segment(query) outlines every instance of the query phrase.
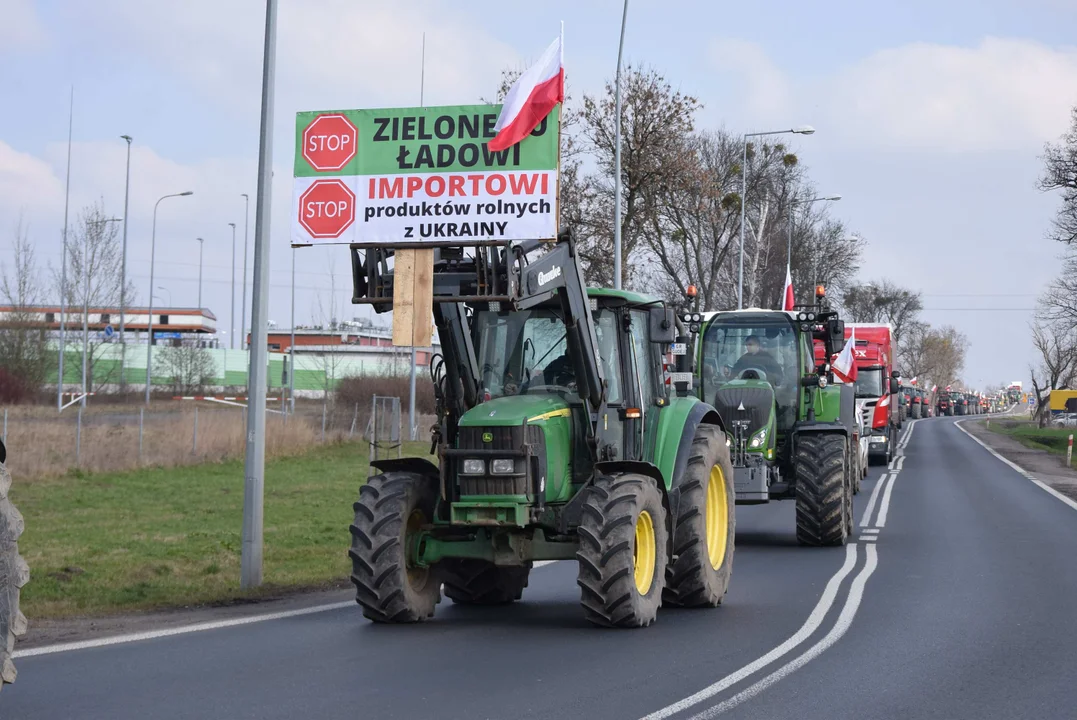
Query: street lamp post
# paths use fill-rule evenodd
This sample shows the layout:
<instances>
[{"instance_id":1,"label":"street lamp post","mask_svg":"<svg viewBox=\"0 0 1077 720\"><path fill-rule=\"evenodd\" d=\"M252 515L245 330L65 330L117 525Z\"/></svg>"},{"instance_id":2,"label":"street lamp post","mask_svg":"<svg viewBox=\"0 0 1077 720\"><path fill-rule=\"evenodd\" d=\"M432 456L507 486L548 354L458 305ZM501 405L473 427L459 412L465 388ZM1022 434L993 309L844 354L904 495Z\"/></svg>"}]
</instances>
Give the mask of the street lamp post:
<instances>
[{"instance_id":1,"label":"street lamp post","mask_svg":"<svg viewBox=\"0 0 1077 720\"><path fill-rule=\"evenodd\" d=\"M787 248L787 267L791 267L791 249L793 237L793 223L795 206L804 204L808 205L822 201L838 201L842 199L840 194L831 196L800 200L794 200L790 202L790 209L788 215Z\"/></svg>"},{"instance_id":2,"label":"street lamp post","mask_svg":"<svg viewBox=\"0 0 1077 720\"><path fill-rule=\"evenodd\" d=\"M241 307L241 343L246 343L246 328L247 308L246 304L247 286L247 277L248 239L249 217L249 197L247 193L241 194L245 201L245 224L244 231L243 264L242 296Z\"/></svg>"},{"instance_id":3,"label":"street lamp post","mask_svg":"<svg viewBox=\"0 0 1077 720\"><path fill-rule=\"evenodd\" d=\"M151 390L152 355L153 341L153 296L155 261L155 238L157 209L160 203L165 199L173 197L180 197L193 195L193 191L185 191L183 192L166 195L159 198L154 207L151 235L151 248L150 289L148 307L147 340L147 351L145 389L145 402L148 407L150 402Z\"/></svg>"},{"instance_id":4,"label":"street lamp post","mask_svg":"<svg viewBox=\"0 0 1077 720\"><path fill-rule=\"evenodd\" d=\"M202 310L202 289L203 267L203 251L204 239L200 237L196 239L199 243L199 270L198 293L198 309Z\"/></svg>"},{"instance_id":5,"label":"street lamp post","mask_svg":"<svg viewBox=\"0 0 1077 720\"><path fill-rule=\"evenodd\" d=\"M82 251L81 257L83 280L83 344L82 367L82 394L80 405L86 408L86 395L89 389L88 376L88 303L90 292L89 252L90 248L90 236L88 235ZM121 222L121 218L108 218L87 222L88 232L98 232L89 228L101 227L110 222Z\"/></svg>"},{"instance_id":6,"label":"street lamp post","mask_svg":"<svg viewBox=\"0 0 1077 720\"><path fill-rule=\"evenodd\" d=\"M130 177L130 160L132 137L127 134L120 137L125 140L127 144L126 177L125 188L121 272L120 305L120 320L119 329L121 349L120 368L120 383L121 393L126 394L125 354L126 346L125 325L126 303L126 271L129 199Z\"/></svg>"},{"instance_id":7,"label":"street lamp post","mask_svg":"<svg viewBox=\"0 0 1077 720\"><path fill-rule=\"evenodd\" d=\"M621 207L622 191L621 164L621 113L622 105L621 82L622 59L627 16L628 0L624 0L615 82L615 165L614 252L614 289L622 289L622 240L621 233L622 211Z\"/></svg>"},{"instance_id":8,"label":"street lamp post","mask_svg":"<svg viewBox=\"0 0 1077 720\"><path fill-rule=\"evenodd\" d=\"M168 293L168 307L172 307L171 297L170 290L162 286L157 286L156 289Z\"/></svg>"},{"instance_id":9,"label":"street lamp post","mask_svg":"<svg viewBox=\"0 0 1077 720\"><path fill-rule=\"evenodd\" d=\"M738 309L743 309L744 260L747 188L747 166L748 138L753 137L790 133L795 134L811 135L816 131L810 126L800 126L800 127L784 130L749 133L744 134L742 169L742 186L741 209L740 244L738 280Z\"/></svg>"},{"instance_id":10,"label":"street lamp post","mask_svg":"<svg viewBox=\"0 0 1077 720\"><path fill-rule=\"evenodd\" d=\"M230 328L230 348L234 350L235 342L235 330L234 311L235 299L234 295L235 291L235 267L236 263L235 254L236 230L236 224L231 222L227 224L232 228L232 270L231 295Z\"/></svg>"}]
</instances>

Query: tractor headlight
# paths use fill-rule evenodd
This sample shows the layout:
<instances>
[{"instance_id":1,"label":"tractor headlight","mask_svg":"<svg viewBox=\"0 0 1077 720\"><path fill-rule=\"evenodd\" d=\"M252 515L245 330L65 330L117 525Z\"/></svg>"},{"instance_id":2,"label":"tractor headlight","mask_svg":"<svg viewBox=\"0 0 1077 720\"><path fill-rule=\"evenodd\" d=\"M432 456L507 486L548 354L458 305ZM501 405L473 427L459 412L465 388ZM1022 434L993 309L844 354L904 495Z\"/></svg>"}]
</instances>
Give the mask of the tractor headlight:
<instances>
[{"instance_id":1,"label":"tractor headlight","mask_svg":"<svg viewBox=\"0 0 1077 720\"><path fill-rule=\"evenodd\" d=\"M477 475L485 474L485 462L480 459L463 459L462 474Z\"/></svg>"},{"instance_id":2,"label":"tractor headlight","mask_svg":"<svg viewBox=\"0 0 1077 720\"><path fill-rule=\"evenodd\" d=\"M508 459L495 459L491 461L491 474L510 474L514 472L514 460L510 458Z\"/></svg>"},{"instance_id":3,"label":"tractor headlight","mask_svg":"<svg viewBox=\"0 0 1077 720\"><path fill-rule=\"evenodd\" d=\"M763 428L752 437L749 443L749 448L756 449L762 447L766 441L768 432L767 428Z\"/></svg>"}]
</instances>

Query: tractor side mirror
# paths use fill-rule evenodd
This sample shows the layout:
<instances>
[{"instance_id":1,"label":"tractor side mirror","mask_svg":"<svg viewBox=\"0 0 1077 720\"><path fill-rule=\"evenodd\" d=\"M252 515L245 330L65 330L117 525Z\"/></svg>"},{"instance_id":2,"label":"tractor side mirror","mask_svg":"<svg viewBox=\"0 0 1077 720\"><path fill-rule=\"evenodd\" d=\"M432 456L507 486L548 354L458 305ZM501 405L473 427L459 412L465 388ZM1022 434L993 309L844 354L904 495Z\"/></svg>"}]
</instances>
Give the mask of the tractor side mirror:
<instances>
[{"instance_id":1,"label":"tractor side mirror","mask_svg":"<svg viewBox=\"0 0 1077 720\"><path fill-rule=\"evenodd\" d=\"M649 329L651 341L655 343L671 343L676 341L677 337L676 319L673 309L664 307L652 307L649 311Z\"/></svg>"},{"instance_id":2,"label":"tractor side mirror","mask_svg":"<svg viewBox=\"0 0 1077 720\"><path fill-rule=\"evenodd\" d=\"M831 337L831 343L832 347L840 349L845 344L845 325L844 321L834 317L829 324L829 330Z\"/></svg>"},{"instance_id":3,"label":"tractor side mirror","mask_svg":"<svg viewBox=\"0 0 1077 720\"><path fill-rule=\"evenodd\" d=\"M890 394L897 394L900 390L900 385L897 379L892 377L890 380Z\"/></svg>"}]
</instances>

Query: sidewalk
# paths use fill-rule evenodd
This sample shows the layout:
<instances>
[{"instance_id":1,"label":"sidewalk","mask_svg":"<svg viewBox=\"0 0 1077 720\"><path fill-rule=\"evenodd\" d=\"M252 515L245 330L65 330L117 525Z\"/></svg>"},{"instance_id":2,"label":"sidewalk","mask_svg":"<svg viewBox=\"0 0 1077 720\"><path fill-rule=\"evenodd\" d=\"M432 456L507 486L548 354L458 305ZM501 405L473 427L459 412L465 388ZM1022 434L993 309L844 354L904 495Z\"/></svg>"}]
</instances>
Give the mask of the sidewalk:
<instances>
[{"instance_id":1,"label":"sidewalk","mask_svg":"<svg viewBox=\"0 0 1077 720\"><path fill-rule=\"evenodd\" d=\"M1077 502L1077 469L1065 467L1065 456L1053 455L1046 451L1029 448L1009 436L996 433L984 427L984 419L962 423L963 428L1007 459L1021 467L1040 481ZM1077 457L1073 462L1077 466Z\"/></svg>"}]
</instances>

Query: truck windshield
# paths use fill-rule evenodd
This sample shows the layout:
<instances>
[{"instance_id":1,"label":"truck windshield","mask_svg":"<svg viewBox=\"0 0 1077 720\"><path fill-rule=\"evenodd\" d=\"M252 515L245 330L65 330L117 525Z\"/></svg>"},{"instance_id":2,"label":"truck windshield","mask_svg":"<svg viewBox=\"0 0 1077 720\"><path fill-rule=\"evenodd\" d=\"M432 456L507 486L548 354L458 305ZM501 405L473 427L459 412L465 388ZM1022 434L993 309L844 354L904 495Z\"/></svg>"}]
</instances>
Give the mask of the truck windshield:
<instances>
[{"instance_id":1,"label":"truck windshield","mask_svg":"<svg viewBox=\"0 0 1077 720\"><path fill-rule=\"evenodd\" d=\"M577 400L575 370L567 346L565 326L560 314L552 309L538 309L527 311L476 311L474 323L481 390L492 398L520 394L536 394L553 393ZM611 310L599 310L594 313L597 338L608 387L607 402L613 404L621 402L621 379L616 317Z\"/></svg>"},{"instance_id":2,"label":"truck windshield","mask_svg":"<svg viewBox=\"0 0 1077 720\"><path fill-rule=\"evenodd\" d=\"M857 372L857 377L855 383L855 394L857 398L879 398L884 394L883 387L883 368L859 368Z\"/></svg>"}]
</instances>

